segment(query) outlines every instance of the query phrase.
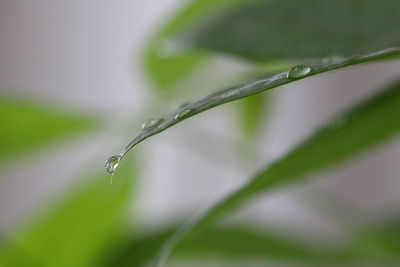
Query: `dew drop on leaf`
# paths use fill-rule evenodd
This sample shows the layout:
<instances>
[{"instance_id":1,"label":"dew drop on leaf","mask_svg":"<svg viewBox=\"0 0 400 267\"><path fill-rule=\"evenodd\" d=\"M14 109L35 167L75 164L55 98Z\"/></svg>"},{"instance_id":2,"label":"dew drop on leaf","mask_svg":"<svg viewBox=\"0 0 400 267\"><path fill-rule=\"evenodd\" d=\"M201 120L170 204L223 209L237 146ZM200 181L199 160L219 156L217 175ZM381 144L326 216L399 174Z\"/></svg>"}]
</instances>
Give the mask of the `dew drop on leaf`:
<instances>
[{"instance_id":1,"label":"dew drop on leaf","mask_svg":"<svg viewBox=\"0 0 400 267\"><path fill-rule=\"evenodd\" d=\"M176 114L174 118L177 120L177 119L181 119L185 117L191 113L193 111L190 109L186 109L182 111L180 111L180 112Z\"/></svg>"},{"instance_id":2,"label":"dew drop on leaf","mask_svg":"<svg viewBox=\"0 0 400 267\"><path fill-rule=\"evenodd\" d=\"M302 65L299 65L294 67L289 70L288 75L287 77L291 80L293 80L301 78L305 76L311 72L311 67L306 66Z\"/></svg>"},{"instance_id":3,"label":"dew drop on leaf","mask_svg":"<svg viewBox=\"0 0 400 267\"><path fill-rule=\"evenodd\" d=\"M120 162L121 158L121 156L119 155L113 155L105 161L105 167L106 171L110 173L114 173Z\"/></svg>"},{"instance_id":4,"label":"dew drop on leaf","mask_svg":"<svg viewBox=\"0 0 400 267\"><path fill-rule=\"evenodd\" d=\"M144 130L150 129L150 128L154 127L161 122L161 119L155 118L151 119L150 119L146 121L141 125L141 129Z\"/></svg>"}]
</instances>

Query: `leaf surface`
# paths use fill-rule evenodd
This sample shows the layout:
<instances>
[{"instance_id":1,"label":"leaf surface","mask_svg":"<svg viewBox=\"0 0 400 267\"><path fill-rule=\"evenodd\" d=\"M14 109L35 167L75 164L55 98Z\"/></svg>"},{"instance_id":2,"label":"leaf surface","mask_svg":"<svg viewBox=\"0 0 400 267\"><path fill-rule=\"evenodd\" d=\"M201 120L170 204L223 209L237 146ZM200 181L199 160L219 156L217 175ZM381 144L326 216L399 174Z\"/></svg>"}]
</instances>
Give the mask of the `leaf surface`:
<instances>
[{"instance_id":1,"label":"leaf surface","mask_svg":"<svg viewBox=\"0 0 400 267\"><path fill-rule=\"evenodd\" d=\"M306 262L310 263L321 258L322 254L300 243L293 242L276 234L269 234L264 232L260 232L242 227L237 226L226 228L214 228L210 229L200 236L191 240L186 240L177 248L175 256L180 259L185 258L187 259L200 258L221 257L229 259L247 259L256 258L280 260L288 260L296 262ZM158 250L173 231L167 230L144 237L140 239L129 242L125 247L121 248L112 261L104 266L118 266L122 267L127 266L142 266L156 256Z\"/></svg>"},{"instance_id":2,"label":"leaf surface","mask_svg":"<svg viewBox=\"0 0 400 267\"><path fill-rule=\"evenodd\" d=\"M173 234L160 251L156 266L162 266L169 254L182 240L189 239L201 233L207 228L245 203L250 199L268 190L302 180L311 174L343 162L353 156L394 136L400 129L400 81L388 89L356 106L352 109L335 117L326 125L317 131L305 141L279 160L262 170L251 179L248 184L233 193L202 216L189 221L181 228Z\"/></svg>"},{"instance_id":3,"label":"leaf surface","mask_svg":"<svg viewBox=\"0 0 400 267\"><path fill-rule=\"evenodd\" d=\"M300 60L336 56L346 57L361 54L366 54L391 47L400 47L400 2L396 0L332 0L265 0L263 1L254 1L232 8L228 11L220 12L211 19L207 18L192 27L181 37L183 43L190 47L202 50L213 51L234 55L254 61L288 60L295 59Z\"/></svg>"},{"instance_id":4,"label":"leaf surface","mask_svg":"<svg viewBox=\"0 0 400 267\"><path fill-rule=\"evenodd\" d=\"M196 0L191 2L185 7L172 19L162 27L159 32L155 34L151 41L150 41L146 50L145 63L148 72L157 89L165 95L169 95L173 90L173 86L194 70L199 65L205 60L205 55L197 51L190 51L182 47L174 40L177 34L188 29L192 25L204 18L208 18L212 14L241 2L250 1L248 0Z\"/></svg>"},{"instance_id":5,"label":"leaf surface","mask_svg":"<svg viewBox=\"0 0 400 267\"><path fill-rule=\"evenodd\" d=\"M109 183L109 175L100 175L83 184L63 200L54 205L46 212L37 218L33 218L33 222L21 229L0 248L0 265L5 267L12 266L69 267L80 267L96 266L109 255L107 250L121 237L124 215L132 190L132 185L135 177L131 169L132 167L128 161L121 165L115 175L113 185Z\"/></svg>"},{"instance_id":6,"label":"leaf surface","mask_svg":"<svg viewBox=\"0 0 400 267\"><path fill-rule=\"evenodd\" d=\"M91 129L95 125L95 121L90 118L73 114L60 110L25 101L2 97L0 100L0 119L2 123L0 130L0 160L21 153L45 143L76 133Z\"/></svg>"},{"instance_id":7,"label":"leaf surface","mask_svg":"<svg viewBox=\"0 0 400 267\"><path fill-rule=\"evenodd\" d=\"M122 157L133 147L148 138L163 131L172 126L188 118L212 108L232 101L246 97L283 85L308 77L329 71L367 62L372 61L396 57L400 56L400 48L389 48L369 54L353 56L345 58L337 58L325 59L312 66L303 66L295 67L287 71L282 72L251 80L235 86L218 91L191 102L186 103L167 116L159 119L157 123L145 129L134 138L128 145L124 147L120 153ZM299 68L309 70L305 73L299 75Z\"/></svg>"}]
</instances>

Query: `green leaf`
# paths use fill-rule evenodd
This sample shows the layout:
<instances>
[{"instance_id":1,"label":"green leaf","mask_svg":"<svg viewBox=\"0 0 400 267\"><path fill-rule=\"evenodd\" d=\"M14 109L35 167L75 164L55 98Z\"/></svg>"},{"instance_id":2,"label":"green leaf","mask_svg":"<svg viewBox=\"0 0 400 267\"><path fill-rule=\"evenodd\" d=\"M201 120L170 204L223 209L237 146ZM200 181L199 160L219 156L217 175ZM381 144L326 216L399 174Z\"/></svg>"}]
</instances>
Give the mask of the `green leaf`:
<instances>
[{"instance_id":1,"label":"green leaf","mask_svg":"<svg viewBox=\"0 0 400 267\"><path fill-rule=\"evenodd\" d=\"M2 97L0 100L0 118L2 125L0 132L0 160L16 155L19 153L24 152L37 146L72 134L93 128L96 122L92 119L45 106L35 103Z\"/></svg>"},{"instance_id":2,"label":"green leaf","mask_svg":"<svg viewBox=\"0 0 400 267\"><path fill-rule=\"evenodd\" d=\"M298 181L315 172L342 162L359 153L390 138L400 130L400 81L387 90L358 105L349 111L339 115L332 119L330 123L320 129L307 140L285 156L260 172L246 185L228 197L203 216L188 222L167 241L160 252L157 266L162 266L168 255L181 240L195 236L211 225L243 204L251 198L256 196L265 191L292 182Z\"/></svg>"},{"instance_id":3,"label":"green leaf","mask_svg":"<svg viewBox=\"0 0 400 267\"><path fill-rule=\"evenodd\" d=\"M108 256L108 250L121 235L125 210L130 198L134 176L131 166L128 161L119 167L114 179L114 183L110 185L109 175L100 175L86 183L83 179L82 185L64 200L53 207L30 225L17 232L14 238L2 247L0 254L0 266L9 267L19 266L62 267L79 267L98 266L99 262Z\"/></svg>"},{"instance_id":4,"label":"green leaf","mask_svg":"<svg viewBox=\"0 0 400 267\"><path fill-rule=\"evenodd\" d=\"M189 47L199 48L203 50L210 50L234 55L256 61L320 58L330 56L350 56L358 54L364 54L390 47L400 46L400 2L396 0L302 0L270 0L266 1L256 1L233 8L227 12L221 12L212 19L208 18L194 26L182 38L182 42Z\"/></svg>"},{"instance_id":5,"label":"green leaf","mask_svg":"<svg viewBox=\"0 0 400 267\"><path fill-rule=\"evenodd\" d=\"M269 101L268 100L267 95L259 94L255 94L257 95L250 96L239 101L239 122L243 133L245 137L252 138L256 137L259 132L265 121L265 115Z\"/></svg>"},{"instance_id":6,"label":"green leaf","mask_svg":"<svg viewBox=\"0 0 400 267\"><path fill-rule=\"evenodd\" d=\"M287 260L295 262L310 263L322 257L321 251L317 251L296 242L290 241L275 234L269 234L248 229L244 227L232 227L228 228L215 228L207 230L202 236L183 242L176 250L175 256L180 259L184 258L188 259L199 258L222 257L230 259L247 259L256 258L274 260ZM173 231L167 230L137 240L133 240L124 247L118 249L118 252L112 261L111 261L104 266L117 266L121 267L128 266L142 266L155 257L158 250Z\"/></svg>"},{"instance_id":7,"label":"green leaf","mask_svg":"<svg viewBox=\"0 0 400 267\"><path fill-rule=\"evenodd\" d=\"M192 25L202 19L207 17L211 14L232 5L249 0L196 0L191 2L184 8L154 36L148 45L145 60L147 70L156 86L159 91L166 94L170 93L174 85L190 73L200 64L204 61L205 57L203 54L195 51L189 51L181 48L178 44L174 43L173 38L179 33L187 29Z\"/></svg>"},{"instance_id":8,"label":"green leaf","mask_svg":"<svg viewBox=\"0 0 400 267\"><path fill-rule=\"evenodd\" d=\"M366 230L356 243L352 241L348 244L343 244L339 246L329 246L316 248L311 245L289 239L271 231L256 231L244 226L236 226L234 227L212 227L203 233L192 238L183 240L176 249L173 255L174 259L188 259L192 260L217 258L240 260L252 259L280 261L302 264L306 266L327 266L327 264L334 264L331 266L340 266L346 263L359 263L364 261L393 262L393 257L398 257L398 229L388 229L380 227ZM143 266L148 263L156 256L157 252L176 229L171 230L165 230L141 237L131 239L114 248L116 254L100 266L109 267L113 266L126 267ZM389 255L381 253L389 253Z\"/></svg>"},{"instance_id":9,"label":"green leaf","mask_svg":"<svg viewBox=\"0 0 400 267\"><path fill-rule=\"evenodd\" d=\"M260 92L293 82L297 80L332 70L371 61L385 59L398 56L400 55L400 48L391 48L369 54L353 56L346 58L340 58L324 59L318 64L310 67L304 66L295 67L288 71L282 72L257 79L251 80L235 86L218 91L194 101L185 104L170 114L160 119L151 127L146 128L131 141L127 146L123 148L120 154L122 157L133 147L151 136L155 135L180 122L199 113L225 103L253 95Z\"/></svg>"},{"instance_id":10,"label":"green leaf","mask_svg":"<svg viewBox=\"0 0 400 267\"><path fill-rule=\"evenodd\" d=\"M351 262L355 263L366 262L370 263L375 262L377 263L370 266L398 266L400 263L400 247L399 243L400 239L399 222L399 216L392 218L389 220L385 219L384 221L376 222L371 225L358 227L349 233L348 241L337 248L336 252L331 255L336 259L339 259L343 262ZM355 266L363 266L359 264Z\"/></svg>"},{"instance_id":11,"label":"green leaf","mask_svg":"<svg viewBox=\"0 0 400 267\"><path fill-rule=\"evenodd\" d=\"M400 262L400 221L398 216L397 218L386 221L368 228L357 235L357 241L355 245L355 249L359 249L365 253L375 253L379 254L383 256L391 256L397 259L398 262Z\"/></svg>"}]
</instances>

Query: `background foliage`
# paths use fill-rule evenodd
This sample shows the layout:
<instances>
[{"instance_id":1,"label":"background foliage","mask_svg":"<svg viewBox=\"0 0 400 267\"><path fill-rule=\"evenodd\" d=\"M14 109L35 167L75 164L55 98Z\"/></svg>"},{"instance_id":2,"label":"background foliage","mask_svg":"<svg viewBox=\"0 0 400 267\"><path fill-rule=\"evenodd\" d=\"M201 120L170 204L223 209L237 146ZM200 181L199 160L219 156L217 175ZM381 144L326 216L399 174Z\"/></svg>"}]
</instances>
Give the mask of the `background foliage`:
<instances>
[{"instance_id":1,"label":"background foliage","mask_svg":"<svg viewBox=\"0 0 400 267\"><path fill-rule=\"evenodd\" d=\"M82 176L84 182L76 189L62 196L27 223L16 226L12 235L2 237L0 249L0 266L144 266L148 264L177 266L181 261L185 267L216 259L230 267L235 260L251 266L261 266L285 263L295 266L366 266L397 266L399 262L398 210L391 211L391 217L377 216L363 225L348 228L345 241L315 245L311 239L299 240L282 231L277 231L266 226L256 229L245 223L225 223L237 210L254 198L292 183L297 186L311 176L349 161L395 137L400 127L400 83L396 81L381 86L378 93L360 101L347 111L338 113L302 142L281 158L266 162L261 169L242 186L205 212L190 219L177 218L174 223L146 233L146 226L132 227L129 217L132 197L137 194L136 187L142 165L136 162L145 156L139 149L134 154L135 160L126 155L116 173L117 183L109 186L109 175L96 173L99 168L87 169ZM139 133L133 141L132 146L193 116L228 102L237 101L232 114L240 127L239 134L245 143L262 147L259 137L266 133L264 126L270 121L269 110L274 101L273 96L262 92L271 89L286 90L280 86L327 72L377 60L397 60L400 54L400 2L395 0L303 0L267 0L263 1L237 0L196 0L189 3L149 39L144 56L144 66L154 88L153 96L146 105L155 110L185 96L204 96L185 103L161 119L159 123ZM1 96L0 117L5 126L0 132L0 158L2 165L15 164L23 153L31 155L49 143L66 140L74 135L103 130L100 119L25 100ZM205 88L200 93L187 86L192 76L198 75L200 81L208 78L198 73L217 57L231 57L247 66L246 71L228 78L222 83L235 85L210 93ZM249 155L239 145L238 154L245 163ZM341 199L331 199L332 204L339 203ZM346 207L355 213L360 211Z\"/></svg>"}]
</instances>

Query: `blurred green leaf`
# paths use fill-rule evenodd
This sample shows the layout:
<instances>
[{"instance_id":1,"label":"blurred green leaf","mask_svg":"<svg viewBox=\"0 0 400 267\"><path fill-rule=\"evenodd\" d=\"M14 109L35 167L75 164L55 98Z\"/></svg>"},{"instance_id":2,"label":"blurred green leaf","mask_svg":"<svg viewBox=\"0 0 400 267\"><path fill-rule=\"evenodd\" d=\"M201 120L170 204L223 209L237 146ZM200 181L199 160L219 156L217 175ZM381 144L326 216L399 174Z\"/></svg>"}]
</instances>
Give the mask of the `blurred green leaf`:
<instances>
[{"instance_id":1,"label":"blurred green leaf","mask_svg":"<svg viewBox=\"0 0 400 267\"><path fill-rule=\"evenodd\" d=\"M206 18L211 14L232 5L249 0L193 0L184 8L153 37L148 46L146 53L145 61L148 72L157 89L161 92L168 95L172 90L174 85L187 75L191 73L198 65L202 63L205 58L203 54L198 52L190 51L181 48L178 44L174 42L174 37L180 32L187 29L192 25L201 19Z\"/></svg>"},{"instance_id":2,"label":"blurred green leaf","mask_svg":"<svg viewBox=\"0 0 400 267\"><path fill-rule=\"evenodd\" d=\"M132 171L132 166L129 161L121 165L115 174L114 183L110 185L109 175L101 175L88 181L83 180L78 190L69 195L65 200L51 208L47 213L34 220L31 225L25 226L24 230L17 232L11 241L5 244L0 251L0 266L9 267L29 266L52 267L72 267L81 267L96 266L109 255L108 250L120 236L123 230L124 216L130 197L135 176Z\"/></svg>"},{"instance_id":3,"label":"blurred green leaf","mask_svg":"<svg viewBox=\"0 0 400 267\"><path fill-rule=\"evenodd\" d=\"M263 0L241 5L226 12L221 12L211 19L207 17L191 29L182 37L183 43L190 47L200 48L202 50L211 50L230 54L256 61L263 61L277 59L303 59L318 58L330 56L348 56L368 53L390 47L400 47L400 2L396 0L301 0Z\"/></svg>"},{"instance_id":4,"label":"blurred green leaf","mask_svg":"<svg viewBox=\"0 0 400 267\"><path fill-rule=\"evenodd\" d=\"M385 220L380 222L376 222L372 225L358 227L349 232L348 241L337 247L335 252L331 254L330 258L337 263L347 263L347 266L365 266L368 262L368 266L400 266L400 241L399 221L397 216L396 220Z\"/></svg>"},{"instance_id":5,"label":"blurred green leaf","mask_svg":"<svg viewBox=\"0 0 400 267\"><path fill-rule=\"evenodd\" d=\"M240 100L238 103L239 105L239 122L242 130L245 137L252 138L256 137L259 132L264 124L266 112L268 105L269 100L267 95L261 94L256 94Z\"/></svg>"},{"instance_id":6,"label":"blurred green leaf","mask_svg":"<svg viewBox=\"0 0 400 267\"><path fill-rule=\"evenodd\" d=\"M299 80L308 77L332 70L346 67L352 65L360 64L366 62L398 57L400 54L400 48L392 48L364 55L358 55L345 58L324 60L313 66L298 66L286 71L260 78L251 80L235 86L214 92L199 99L191 102L186 103L170 114L158 120L156 124L141 131L127 146L123 148L120 154L123 156L134 146L148 138L163 131L172 126L184 120L204 111L219 105L256 94L260 92Z\"/></svg>"},{"instance_id":7,"label":"blurred green leaf","mask_svg":"<svg viewBox=\"0 0 400 267\"><path fill-rule=\"evenodd\" d=\"M391 227L389 232L386 226L376 227L363 232L361 238L357 237L355 242L351 241L337 246L323 246L317 247L298 241L294 241L275 233L262 232L253 230L249 227L236 226L226 228L214 227L190 239L185 239L177 247L173 255L174 259L188 259L192 260L218 258L233 260L244 260L254 259L270 261L278 261L295 263L307 266L338 266L361 263L367 261L381 264L373 264L369 266L395 266L390 264L395 262L395 258L399 256L397 233L392 231L399 231ZM100 266L108 267L115 266L123 267L128 266L143 266L152 261L162 246L176 229L174 230L165 230L128 241L114 248L116 254Z\"/></svg>"},{"instance_id":8,"label":"blurred green leaf","mask_svg":"<svg viewBox=\"0 0 400 267\"><path fill-rule=\"evenodd\" d=\"M360 233L356 237L356 243L354 246L360 250L366 253L372 253L379 254L383 256L391 256L397 259L397 263L400 264L400 221L398 217L394 220L386 221L373 226L368 228Z\"/></svg>"},{"instance_id":9,"label":"blurred green leaf","mask_svg":"<svg viewBox=\"0 0 400 267\"><path fill-rule=\"evenodd\" d=\"M95 121L87 117L80 116L57 109L48 107L35 103L2 97L0 99L0 118L2 125L0 132L0 160L28 150L36 146L79 132L93 128Z\"/></svg>"},{"instance_id":10,"label":"blurred green leaf","mask_svg":"<svg viewBox=\"0 0 400 267\"><path fill-rule=\"evenodd\" d=\"M216 228L210 229L200 236L196 238L182 242L177 248L175 256L178 258L204 258L217 256L232 259L243 259L260 258L272 260L285 260L305 263L309 263L313 262L321 257L320 253L308 247L296 242L290 241L275 234L269 234L248 229L244 227L232 227L228 228ZM125 247L121 248L113 260L105 266L117 266L121 267L128 266L142 266L153 259L163 243L173 231L167 230L131 242Z\"/></svg>"},{"instance_id":11,"label":"blurred green leaf","mask_svg":"<svg viewBox=\"0 0 400 267\"><path fill-rule=\"evenodd\" d=\"M273 188L303 179L311 174L333 165L338 164L359 153L390 138L400 130L400 81L387 90L358 105L349 111L339 115L332 119L329 124L319 130L307 140L285 156L260 172L246 185L235 192L220 203L203 216L187 222L181 229L175 232L160 251L158 266L162 266L168 255L181 240L195 236L211 225L243 204L251 198Z\"/></svg>"}]
</instances>

